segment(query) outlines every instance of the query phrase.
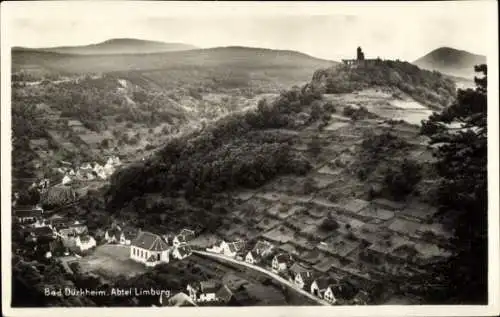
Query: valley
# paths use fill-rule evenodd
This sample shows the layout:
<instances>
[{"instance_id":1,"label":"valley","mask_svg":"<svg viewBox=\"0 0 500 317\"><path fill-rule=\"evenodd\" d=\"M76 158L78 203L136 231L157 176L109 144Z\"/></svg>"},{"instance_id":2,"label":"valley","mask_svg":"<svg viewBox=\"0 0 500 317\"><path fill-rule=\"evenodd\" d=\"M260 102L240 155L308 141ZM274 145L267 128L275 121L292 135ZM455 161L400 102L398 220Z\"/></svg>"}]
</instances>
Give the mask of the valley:
<instances>
[{"instance_id":1,"label":"valley","mask_svg":"<svg viewBox=\"0 0 500 317\"><path fill-rule=\"evenodd\" d=\"M13 125L13 172L14 240L16 276L21 282L40 275L36 288L53 275L58 283L103 288L160 285L177 294L185 293L199 306L292 305L371 305L400 303L425 304L428 299L419 282L439 293L439 287L428 286L436 268L442 268L462 250L454 242L456 231L453 220L458 211L440 208L441 183L438 148L425 133L421 122L449 107L458 98L454 78L419 68L411 63L381 59L339 63L317 59L298 52L236 47L166 52L94 55L85 50L78 54L20 49L13 52L12 101ZM118 306L166 306L162 299L140 296L126 299L86 297L75 302L63 298L55 305L70 306ZM36 222L25 224L23 205L36 205ZM64 229L85 227L85 241L65 234ZM43 243L36 239L39 228L50 228L50 243ZM196 285L212 285L213 294ZM268 246L269 252L261 252L261 245ZM143 248L145 236L151 247Z\"/></svg>"}]
</instances>

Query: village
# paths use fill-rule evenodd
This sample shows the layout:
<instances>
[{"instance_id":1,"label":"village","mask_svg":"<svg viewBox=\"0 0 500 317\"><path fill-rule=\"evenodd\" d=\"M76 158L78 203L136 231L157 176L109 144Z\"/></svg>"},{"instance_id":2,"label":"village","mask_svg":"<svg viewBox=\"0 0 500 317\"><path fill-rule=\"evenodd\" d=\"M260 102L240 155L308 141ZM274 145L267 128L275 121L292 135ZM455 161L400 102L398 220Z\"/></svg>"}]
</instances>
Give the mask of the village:
<instances>
[{"instance_id":1,"label":"village","mask_svg":"<svg viewBox=\"0 0 500 317\"><path fill-rule=\"evenodd\" d=\"M104 165L102 165L97 162L90 163L86 162L78 166L73 166L72 162L60 161L60 167L55 168L59 176L55 179L43 178L36 180L30 185L29 189L36 189L40 191L47 190L50 186L63 185L69 185L70 183L79 181L81 182L97 180L106 180L115 172L116 168L122 164L118 156L110 156Z\"/></svg>"},{"instance_id":2,"label":"village","mask_svg":"<svg viewBox=\"0 0 500 317\"><path fill-rule=\"evenodd\" d=\"M158 234L116 224L105 230L101 230L93 236L89 232L84 220L69 220L57 217L46 218L43 208L39 206L15 206L14 211L14 222L24 232L25 242L46 259L63 259L72 257L79 259L90 257L95 249L104 246L113 246L126 250L129 259L147 268L155 267L160 264L167 264L173 261L181 261L197 252L208 252L232 259L251 266L259 266L275 274L285 277L298 289L303 289L320 298L324 298L328 303L335 304L337 300L335 296L335 285L326 284L325 279L315 279L299 265L294 263L292 256L277 251L274 245L265 240L258 241L252 245L248 244L241 240L229 242L220 239L212 246L203 250L191 244L196 237L196 233L192 230L186 228L175 234ZM219 304L227 303L231 296L231 292L227 286L218 281L211 279L186 285L185 293L175 294L173 298L185 298L188 293L188 302L193 305L215 303ZM159 305L166 301L164 294L159 299Z\"/></svg>"},{"instance_id":3,"label":"village","mask_svg":"<svg viewBox=\"0 0 500 317\"><path fill-rule=\"evenodd\" d=\"M433 233L440 229L433 225L424 223L434 213L428 205L426 216L422 217L420 213L404 210L403 205L381 199L370 202L359 199L353 199L343 207L324 201L316 200L296 202L300 207L285 208L284 195L271 197L267 199L280 199L280 203L263 213L259 222L268 229L259 234L245 238L235 232L226 239L206 239L189 228L185 228L176 233L154 233L116 223L109 227L90 234L84 220L68 220L55 215L48 217L40 206L14 206L14 220L24 233L25 241L47 259L53 258L82 260L93 257L94 250L101 248L119 249L122 257L110 261L132 261L146 269L176 261L181 261L195 254L212 254L254 269L265 269L270 276L284 279L298 291L306 292L317 298L319 303L332 305L347 304L368 304L370 287L377 281L377 277L391 269L396 270L418 271L418 265L432 261L436 257L446 256L441 249L435 246L432 254L424 247L433 243L441 245L447 243L445 238ZM177 299L182 298L184 305L206 305L213 303L220 305L228 302L232 292L220 281L210 279L187 285L185 291L174 295ZM322 215L328 210L338 218L346 220L337 229L328 231L318 228ZM348 299L338 294L344 294L340 280L349 279L358 291ZM283 213L286 208L289 220L284 225L271 219L265 220L273 212ZM386 232L375 232L373 222L389 222ZM248 204L253 198L249 195L240 195L241 202ZM159 305L167 305L169 298L159 297ZM296 228L301 232L295 233L291 223L304 223ZM388 259L390 265L383 265L383 259ZM112 266L107 269L115 270L120 265ZM263 202L262 198L255 197L256 201ZM405 263L401 267L394 263ZM371 266L362 263L376 263ZM402 210L395 216L397 209ZM318 241L315 246L311 241Z\"/></svg>"}]
</instances>

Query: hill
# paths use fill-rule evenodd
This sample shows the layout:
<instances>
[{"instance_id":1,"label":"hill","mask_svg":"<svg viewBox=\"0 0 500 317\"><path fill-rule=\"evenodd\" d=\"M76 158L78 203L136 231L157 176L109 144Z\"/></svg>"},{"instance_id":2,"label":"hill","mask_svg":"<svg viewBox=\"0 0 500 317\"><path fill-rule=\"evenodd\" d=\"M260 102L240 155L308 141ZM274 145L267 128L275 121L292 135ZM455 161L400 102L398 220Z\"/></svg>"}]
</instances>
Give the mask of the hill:
<instances>
[{"instance_id":1,"label":"hill","mask_svg":"<svg viewBox=\"0 0 500 317\"><path fill-rule=\"evenodd\" d=\"M104 212L146 230L162 232L175 231L188 226L200 234L196 241L205 241L214 235L226 241L241 239L250 245L262 239L271 242L281 252L291 253L298 263L325 277L346 278L358 287L369 289L372 303L380 299L382 292L371 289L389 274L403 279L424 263L429 263L448 256L448 233L433 216L437 210L430 199L436 177L429 163L432 159L425 140L418 137L419 127L367 113L365 108L380 101L379 94L368 95L366 87L352 93L321 94L317 85L307 85L284 92L271 103L260 102L257 109L223 118L205 128L170 140L148 160L123 169L114 175L101 206ZM348 100L351 95L355 97L358 111L354 116ZM96 207L83 207L91 213L96 212ZM425 76L421 85L428 85Z\"/></svg>"},{"instance_id":2,"label":"hill","mask_svg":"<svg viewBox=\"0 0 500 317\"><path fill-rule=\"evenodd\" d=\"M282 89L307 82L316 68L332 66L333 62L321 60L296 52L239 47L222 47L213 49L153 54L119 55L76 55L15 49L13 53L13 68L18 71L12 75L13 96L12 100L13 116L16 121L14 134L17 138L15 149L16 155L41 165L40 172L57 167L59 160L74 162L78 158L83 161L93 161L112 153L126 159L134 160L155 148L171 135L200 125L232 112L256 107L258 99L274 96ZM19 159L15 165L16 175L36 171L34 167ZM31 151L30 140L54 143L41 150ZM70 122L83 125L76 128L69 127Z\"/></svg>"},{"instance_id":3,"label":"hill","mask_svg":"<svg viewBox=\"0 0 500 317\"><path fill-rule=\"evenodd\" d=\"M358 65L350 66L343 64L326 69L319 70L314 74L311 84L325 93L349 93L358 91L366 88L381 87L396 89L396 94L401 93L408 95L415 100L431 108L437 109L448 105L455 95L455 84L453 80L439 73L420 69L416 66L406 62L387 60L375 60L367 63L362 63Z\"/></svg>"},{"instance_id":4,"label":"hill","mask_svg":"<svg viewBox=\"0 0 500 317\"><path fill-rule=\"evenodd\" d=\"M317 153L330 152L331 148L339 146L339 151L333 150L336 155L340 154L344 145L353 146L351 138L358 135L361 143L363 133L357 132L357 124L348 121L367 121L358 128L375 131L384 118L393 125L397 120L370 112L367 107L391 108L390 114L400 111L407 105L397 94L404 94L423 99L422 103L411 101L411 112L417 106L427 110L430 106L441 107L451 99L454 93L454 84L440 74L422 70L408 63L383 61L378 65L354 68L347 68L342 65L315 72L310 84L284 92L272 103L260 102L257 108L244 113L234 114L223 118L202 129L171 140L146 162L123 170L114 176L109 190L108 209L120 214L123 207L131 202L141 204L151 194L158 194L171 203L171 198L185 196L189 202L238 189L259 189L276 178L286 175L299 179L298 183L304 183L303 175L308 173L312 167L320 167L329 156L318 160ZM184 215L178 222L187 225L189 217L197 217L199 228L215 228L206 221L221 221L223 214L207 210L198 210ZM155 212L146 214L143 224L149 226L157 223ZM413 131L411 138L416 138L418 127L402 123L402 131ZM338 122L338 115L334 118L331 113L343 111L344 117ZM337 131L346 130L346 139ZM371 93L373 87L384 90ZM366 162L360 162L359 166L367 166ZM328 129L328 133L321 133L323 128ZM351 98L356 105L351 107ZM367 155L369 161L374 155ZM320 176L318 182L324 182Z\"/></svg>"},{"instance_id":5,"label":"hill","mask_svg":"<svg viewBox=\"0 0 500 317\"><path fill-rule=\"evenodd\" d=\"M65 73L87 73L96 72L100 73L118 71L169 69L183 67L205 67L203 68L222 66L252 69L263 67L271 68L282 67L312 67L330 64L334 62L315 58L299 52L245 47L220 47L214 48L174 52L143 54L111 55L80 55L66 54L34 50L27 50L18 48L12 50L12 64L14 72L29 69L33 67Z\"/></svg>"},{"instance_id":6,"label":"hill","mask_svg":"<svg viewBox=\"0 0 500 317\"><path fill-rule=\"evenodd\" d=\"M425 69L438 71L442 73L460 77L464 77L470 79L474 77L474 66L480 64L486 64L486 57L482 55L473 54L469 52L446 47L441 47L430 52L424 56L414 61L413 64Z\"/></svg>"},{"instance_id":7,"label":"hill","mask_svg":"<svg viewBox=\"0 0 500 317\"><path fill-rule=\"evenodd\" d=\"M12 54L12 63L13 73L25 72L43 78L52 74L71 75L78 74L115 72L135 83L148 84L149 89L157 89L174 88L188 84L198 87L204 87L208 86L216 90L223 88L238 88L258 85L265 89L285 89L290 86L305 83L316 69L332 66L335 62L315 58L299 52L245 47L220 47L215 48L174 52L147 54L109 55L75 55L31 50L13 49Z\"/></svg>"},{"instance_id":8,"label":"hill","mask_svg":"<svg viewBox=\"0 0 500 317\"><path fill-rule=\"evenodd\" d=\"M153 53L190 50L198 48L192 45L180 43L169 43L136 39L121 38L119 39L111 39L100 43L80 46L66 46L58 47L40 48L32 49L34 48L15 47L16 50L40 51L67 54L87 55L118 54L130 54Z\"/></svg>"}]
</instances>

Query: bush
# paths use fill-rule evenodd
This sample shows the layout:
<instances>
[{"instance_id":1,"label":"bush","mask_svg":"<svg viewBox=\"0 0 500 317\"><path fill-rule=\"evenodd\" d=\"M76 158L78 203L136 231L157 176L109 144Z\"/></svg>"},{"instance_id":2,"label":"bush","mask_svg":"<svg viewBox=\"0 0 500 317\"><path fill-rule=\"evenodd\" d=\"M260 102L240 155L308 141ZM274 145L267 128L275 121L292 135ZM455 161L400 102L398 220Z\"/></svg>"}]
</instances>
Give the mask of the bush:
<instances>
[{"instance_id":1,"label":"bush","mask_svg":"<svg viewBox=\"0 0 500 317\"><path fill-rule=\"evenodd\" d=\"M376 118L376 115L373 114L368 111L366 107L361 106L357 108L350 106L346 106L343 111L343 115L349 117L353 120L358 120L368 118Z\"/></svg>"},{"instance_id":2,"label":"bush","mask_svg":"<svg viewBox=\"0 0 500 317\"><path fill-rule=\"evenodd\" d=\"M324 110L330 113L335 113L337 110L335 105L331 102L328 102L324 104L323 107Z\"/></svg>"},{"instance_id":3,"label":"bush","mask_svg":"<svg viewBox=\"0 0 500 317\"><path fill-rule=\"evenodd\" d=\"M375 63L369 63L353 68L344 65L340 65L332 69L317 71L313 76L313 81L325 80L326 93L347 93L374 86L387 86L396 88L409 95L416 100L430 106L446 106L452 101L456 94L454 82L440 74L420 69L416 66L406 62L394 61L379 61Z\"/></svg>"},{"instance_id":4,"label":"bush","mask_svg":"<svg viewBox=\"0 0 500 317\"><path fill-rule=\"evenodd\" d=\"M320 155L322 148L321 140L316 136L314 136L308 146L308 151L314 156Z\"/></svg>"},{"instance_id":5,"label":"bush","mask_svg":"<svg viewBox=\"0 0 500 317\"><path fill-rule=\"evenodd\" d=\"M385 177L384 181L387 188L392 197L397 200L401 200L409 194L414 191L415 187L422 177L421 172L421 168L419 164L413 161L405 159L403 163L396 169L389 170Z\"/></svg>"},{"instance_id":6,"label":"bush","mask_svg":"<svg viewBox=\"0 0 500 317\"><path fill-rule=\"evenodd\" d=\"M331 218L331 217L327 217L322 223L320 227L325 230L328 231L333 231L339 228L340 226L337 221Z\"/></svg>"},{"instance_id":7,"label":"bush","mask_svg":"<svg viewBox=\"0 0 500 317\"><path fill-rule=\"evenodd\" d=\"M304 194L309 194L315 191L316 189L316 184L313 178L308 177L304 182L303 185L303 190Z\"/></svg>"}]
</instances>

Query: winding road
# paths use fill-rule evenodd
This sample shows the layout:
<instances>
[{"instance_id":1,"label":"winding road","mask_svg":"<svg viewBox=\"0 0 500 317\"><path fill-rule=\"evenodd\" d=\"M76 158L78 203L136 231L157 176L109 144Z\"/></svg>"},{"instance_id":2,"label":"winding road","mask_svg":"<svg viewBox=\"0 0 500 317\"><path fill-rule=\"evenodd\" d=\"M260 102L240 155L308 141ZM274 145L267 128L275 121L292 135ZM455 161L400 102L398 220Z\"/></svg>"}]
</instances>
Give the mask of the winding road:
<instances>
[{"instance_id":1,"label":"winding road","mask_svg":"<svg viewBox=\"0 0 500 317\"><path fill-rule=\"evenodd\" d=\"M237 260L221 255L213 253L203 251L193 250L193 253L201 256L205 256L211 258L223 261L232 263L240 266L244 266L248 268L262 273L268 276L276 281L281 284L286 286L300 294L312 300L320 305L331 306L331 303L321 299L302 289L296 288L295 284L272 272L258 266L254 265L241 261Z\"/></svg>"}]
</instances>

